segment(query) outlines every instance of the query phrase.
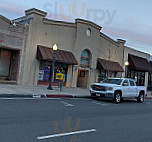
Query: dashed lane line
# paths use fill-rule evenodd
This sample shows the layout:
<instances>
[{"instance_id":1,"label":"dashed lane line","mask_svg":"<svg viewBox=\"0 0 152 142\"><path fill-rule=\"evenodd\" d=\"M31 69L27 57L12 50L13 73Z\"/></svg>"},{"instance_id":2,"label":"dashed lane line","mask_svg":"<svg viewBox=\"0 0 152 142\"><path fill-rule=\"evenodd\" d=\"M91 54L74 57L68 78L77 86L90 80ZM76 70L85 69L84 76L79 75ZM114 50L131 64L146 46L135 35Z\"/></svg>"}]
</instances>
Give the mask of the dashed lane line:
<instances>
[{"instance_id":1,"label":"dashed lane line","mask_svg":"<svg viewBox=\"0 0 152 142\"><path fill-rule=\"evenodd\" d=\"M64 101L61 101L62 104L63 102L64 106L69 107L71 107L75 106Z\"/></svg>"},{"instance_id":2,"label":"dashed lane line","mask_svg":"<svg viewBox=\"0 0 152 142\"><path fill-rule=\"evenodd\" d=\"M93 102L93 104L104 106L105 106L109 105L104 103Z\"/></svg>"}]
</instances>

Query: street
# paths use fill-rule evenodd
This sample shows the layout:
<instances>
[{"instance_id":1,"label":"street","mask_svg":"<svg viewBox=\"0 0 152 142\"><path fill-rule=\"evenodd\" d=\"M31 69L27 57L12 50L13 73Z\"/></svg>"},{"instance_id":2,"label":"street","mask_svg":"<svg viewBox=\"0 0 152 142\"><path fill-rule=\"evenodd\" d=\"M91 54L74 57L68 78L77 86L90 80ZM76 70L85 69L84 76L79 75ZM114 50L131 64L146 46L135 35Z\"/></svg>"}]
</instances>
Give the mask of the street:
<instances>
[{"instance_id":1,"label":"street","mask_svg":"<svg viewBox=\"0 0 152 142\"><path fill-rule=\"evenodd\" d=\"M0 142L151 142L152 140L151 136L152 126L152 100L147 100L142 104L138 103L135 101L124 101L119 104L114 104L112 101L87 99L81 98L69 99L53 98L55 99L31 98L0 98Z\"/></svg>"}]
</instances>

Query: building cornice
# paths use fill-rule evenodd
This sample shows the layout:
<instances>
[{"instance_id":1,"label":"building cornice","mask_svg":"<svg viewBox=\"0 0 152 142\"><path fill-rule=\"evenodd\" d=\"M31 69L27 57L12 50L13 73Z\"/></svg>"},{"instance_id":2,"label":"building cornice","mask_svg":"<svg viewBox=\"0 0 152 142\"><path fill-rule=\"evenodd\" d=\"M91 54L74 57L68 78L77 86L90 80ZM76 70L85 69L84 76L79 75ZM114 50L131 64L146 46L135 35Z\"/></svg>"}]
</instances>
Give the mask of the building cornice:
<instances>
[{"instance_id":1,"label":"building cornice","mask_svg":"<svg viewBox=\"0 0 152 142\"><path fill-rule=\"evenodd\" d=\"M119 46L119 43L114 40L106 35L102 33L100 33L100 36L109 41L117 46Z\"/></svg>"},{"instance_id":2,"label":"building cornice","mask_svg":"<svg viewBox=\"0 0 152 142\"><path fill-rule=\"evenodd\" d=\"M98 25L90 21L82 19L76 19L76 21L75 19L76 23L80 23L89 25L99 30L101 30L103 28Z\"/></svg>"},{"instance_id":3,"label":"building cornice","mask_svg":"<svg viewBox=\"0 0 152 142\"><path fill-rule=\"evenodd\" d=\"M12 21L7 18L1 15L0 14L0 19L2 19L7 22L10 23Z\"/></svg>"},{"instance_id":4,"label":"building cornice","mask_svg":"<svg viewBox=\"0 0 152 142\"><path fill-rule=\"evenodd\" d=\"M76 24L74 23L66 22L62 21L58 21L52 20L45 18L43 18L43 23L46 24L56 25L60 26L64 26L76 28Z\"/></svg>"},{"instance_id":5,"label":"building cornice","mask_svg":"<svg viewBox=\"0 0 152 142\"><path fill-rule=\"evenodd\" d=\"M45 17L46 17L47 14L48 13L35 8L31 8L33 9L29 9L25 11L26 15L35 14Z\"/></svg>"},{"instance_id":6,"label":"building cornice","mask_svg":"<svg viewBox=\"0 0 152 142\"><path fill-rule=\"evenodd\" d=\"M139 53L144 54L149 58L150 56L150 54L140 51L130 47L126 46L123 46L126 48L130 50L132 50Z\"/></svg>"}]
</instances>

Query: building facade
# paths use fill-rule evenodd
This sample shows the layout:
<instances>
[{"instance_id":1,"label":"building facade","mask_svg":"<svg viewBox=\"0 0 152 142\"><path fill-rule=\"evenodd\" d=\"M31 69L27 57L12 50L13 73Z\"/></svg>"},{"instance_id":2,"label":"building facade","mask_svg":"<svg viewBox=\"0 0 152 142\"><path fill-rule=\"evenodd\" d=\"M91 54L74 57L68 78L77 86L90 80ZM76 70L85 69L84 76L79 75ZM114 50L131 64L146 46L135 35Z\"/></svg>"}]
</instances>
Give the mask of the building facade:
<instances>
[{"instance_id":1,"label":"building facade","mask_svg":"<svg viewBox=\"0 0 152 142\"><path fill-rule=\"evenodd\" d=\"M150 68L148 78L148 90L152 90L152 55L150 58Z\"/></svg>"},{"instance_id":2,"label":"building facade","mask_svg":"<svg viewBox=\"0 0 152 142\"><path fill-rule=\"evenodd\" d=\"M16 24L4 17L5 16L0 15L0 83L7 83L20 84L22 81L23 74L22 74L24 66L24 58L25 54L28 30L28 27L20 24Z\"/></svg>"},{"instance_id":3,"label":"building facade","mask_svg":"<svg viewBox=\"0 0 152 142\"><path fill-rule=\"evenodd\" d=\"M125 40L119 39L115 41L101 32L103 28L89 21L81 19L76 19L74 23L65 22L61 21L57 21L51 20L46 18L47 13L34 8L25 11L25 16L14 20L14 22L29 26L29 30L26 45L25 64L24 64L22 84L48 84L50 77L50 72L52 67L53 53L52 46L57 43L58 49L56 52L56 57L55 70L53 75L54 79L53 81L58 83L58 74L63 73L63 78L62 80L65 86L70 87L89 87L93 82L97 82L102 80L106 77L127 77L137 78L139 85L148 85L148 70L146 69L144 70L137 66L137 61L135 64L132 55L137 56L137 60L142 58L144 60L149 61L150 55L135 50L125 46ZM125 61L130 62L129 66L125 67ZM135 72L133 77L129 74L133 72L133 71ZM143 78L144 75L144 80L139 78ZM132 65L134 62L134 66Z\"/></svg>"},{"instance_id":4,"label":"building facade","mask_svg":"<svg viewBox=\"0 0 152 142\"><path fill-rule=\"evenodd\" d=\"M136 81L137 85L142 86L148 86L148 74L150 70L150 55L146 53L138 51L128 47L125 47L124 58L124 62L128 61L129 65L125 67L126 75L126 77L134 79L136 79Z\"/></svg>"}]
</instances>

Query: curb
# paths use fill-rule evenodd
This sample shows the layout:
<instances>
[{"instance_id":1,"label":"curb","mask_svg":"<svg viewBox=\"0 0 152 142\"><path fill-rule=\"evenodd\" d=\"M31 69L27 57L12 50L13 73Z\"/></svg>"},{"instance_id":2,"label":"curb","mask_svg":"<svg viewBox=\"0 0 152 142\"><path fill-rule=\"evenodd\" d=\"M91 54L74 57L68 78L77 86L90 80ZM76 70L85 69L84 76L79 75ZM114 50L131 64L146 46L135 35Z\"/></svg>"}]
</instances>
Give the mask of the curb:
<instances>
[{"instance_id":1,"label":"curb","mask_svg":"<svg viewBox=\"0 0 152 142\"><path fill-rule=\"evenodd\" d=\"M144 97L144 99L149 100L150 99L151 101L152 97Z\"/></svg>"},{"instance_id":2,"label":"curb","mask_svg":"<svg viewBox=\"0 0 152 142\"><path fill-rule=\"evenodd\" d=\"M46 94L46 98L87 98L85 99L89 98L88 99L92 97L90 96L85 96L81 95L83 96L73 95L59 94Z\"/></svg>"},{"instance_id":3,"label":"curb","mask_svg":"<svg viewBox=\"0 0 152 142\"><path fill-rule=\"evenodd\" d=\"M92 97L88 96L86 96L80 95L82 96L77 95L73 95L63 94L0 94L0 98L84 98L88 99Z\"/></svg>"},{"instance_id":4,"label":"curb","mask_svg":"<svg viewBox=\"0 0 152 142\"><path fill-rule=\"evenodd\" d=\"M41 94L0 94L0 98L45 98L46 96L47 95Z\"/></svg>"},{"instance_id":5,"label":"curb","mask_svg":"<svg viewBox=\"0 0 152 142\"><path fill-rule=\"evenodd\" d=\"M46 98L74 98L76 96L72 95L68 95L62 94L64 95L58 94L46 94Z\"/></svg>"},{"instance_id":6,"label":"curb","mask_svg":"<svg viewBox=\"0 0 152 142\"><path fill-rule=\"evenodd\" d=\"M0 98L84 98L88 99L93 98L91 96L75 95L61 94L0 94ZM147 96L143 98L146 100L152 100L152 96L148 97L150 96Z\"/></svg>"},{"instance_id":7,"label":"curb","mask_svg":"<svg viewBox=\"0 0 152 142\"><path fill-rule=\"evenodd\" d=\"M82 98L91 99L93 97L89 96L74 96L74 98Z\"/></svg>"}]
</instances>

